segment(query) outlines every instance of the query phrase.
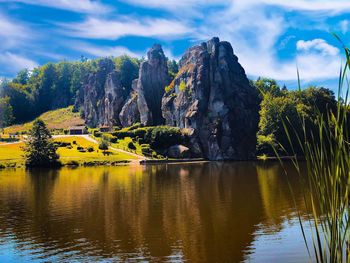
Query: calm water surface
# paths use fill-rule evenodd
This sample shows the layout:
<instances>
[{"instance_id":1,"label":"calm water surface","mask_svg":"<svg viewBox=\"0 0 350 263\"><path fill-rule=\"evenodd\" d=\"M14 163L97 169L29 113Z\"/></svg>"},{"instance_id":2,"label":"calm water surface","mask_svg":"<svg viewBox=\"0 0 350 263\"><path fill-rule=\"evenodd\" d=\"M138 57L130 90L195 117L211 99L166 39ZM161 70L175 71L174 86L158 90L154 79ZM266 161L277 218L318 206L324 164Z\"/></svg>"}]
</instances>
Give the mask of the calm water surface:
<instances>
[{"instance_id":1,"label":"calm water surface","mask_svg":"<svg viewBox=\"0 0 350 263\"><path fill-rule=\"evenodd\" d=\"M298 177L289 166L289 180L277 164L266 165L246 162L241 163L173 164L164 165L107 167L68 169L45 171L4 170L0 172L0 262L185 262L304 262L308 260L291 195L288 186L289 181L294 191L297 207L301 214L305 214Z\"/></svg>"}]
</instances>

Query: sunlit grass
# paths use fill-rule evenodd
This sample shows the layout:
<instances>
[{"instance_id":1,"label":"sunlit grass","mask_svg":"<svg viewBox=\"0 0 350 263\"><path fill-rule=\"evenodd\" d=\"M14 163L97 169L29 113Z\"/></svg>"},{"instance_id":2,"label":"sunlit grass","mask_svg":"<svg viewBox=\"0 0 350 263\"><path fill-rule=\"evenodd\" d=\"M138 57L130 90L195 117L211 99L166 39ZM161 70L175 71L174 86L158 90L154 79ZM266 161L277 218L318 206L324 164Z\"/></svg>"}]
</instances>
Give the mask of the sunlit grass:
<instances>
[{"instance_id":1,"label":"sunlit grass","mask_svg":"<svg viewBox=\"0 0 350 263\"><path fill-rule=\"evenodd\" d=\"M82 137L76 136L70 137L65 137L53 139L56 141L66 142L71 143L72 149L65 147L59 147L57 151L60 156L60 161L64 164L74 161L79 163L96 162L94 161L103 162L116 162L120 161L133 160L137 158L132 155L122 152L111 150L108 151L110 155L105 155L102 151L98 149L98 145ZM16 164L16 166L22 166L24 163L24 153L22 149L25 143L17 143L13 144L0 144L0 164L7 166L10 164ZM86 150L89 146L93 147L94 151L92 152L79 152L77 149L78 146L82 147Z\"/></svg>"},{"instance_id":2,"label":"sunlit grass","mask_svg":"<svg viewBox=\"0 0 350 263\"><path fill-rule=\"evenodd\" d=\"M73 105L68 107L50 111L44 113L38 117L44 121L49 129L66 129L71 126L84 125L84 120L81 119L79 112L73 112ZM33 122L29 122L21 125L15 125L8 127L4 129L4 133L8 134L9 133L17 133L27 131L31 129Z\"/></svg>"}]
</instances>

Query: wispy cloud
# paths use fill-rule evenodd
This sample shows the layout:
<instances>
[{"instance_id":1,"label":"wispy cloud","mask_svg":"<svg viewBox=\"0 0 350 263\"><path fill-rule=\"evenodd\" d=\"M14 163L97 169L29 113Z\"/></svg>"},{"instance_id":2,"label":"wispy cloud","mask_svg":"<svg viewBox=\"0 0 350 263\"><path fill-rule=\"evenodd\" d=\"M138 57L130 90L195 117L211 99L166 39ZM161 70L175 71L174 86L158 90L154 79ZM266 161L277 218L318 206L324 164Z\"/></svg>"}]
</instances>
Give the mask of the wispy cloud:
<instances>
[{"instance_id":1,"label":"wispy cloud","mask_svg":"<svg viewBox=\"0 0 350 263\"><path fill-rule=\"evenodd\" d=\"M25 68L30 69L32 69L38 65L36 62L23 56L9 52L4 52L6 53L0 54L0 64L6 71L5 73L9 73L14 74L18 72L20 70ZM0 72L0 73L4 73L4 72Z\"/></svg>"},{"instance_id":2,"label":"wispy cloud","mask_svg":"<svg viewBox=\"0 0 350 263\"><path fill-rule=\"evenodd\" d=\"M140 0L121 0L124 2L134 5L141 6L149 8L154 8L170 10L177 11L175 10L180 10L183 12L187 10L181 9L182 8L190 8L196 6L197 8L201 7L205 7L217 5L226 5L231 1L219 0L168 0L164 1L154 0L146 0L148 1Z\"/></svg>"},{"instance_id":3,"label":"wispy cloud","mask_svg":"<svg viewBox=\"0 0 350 263\"><path fill-rule=\"evenodd\" d=\"M11 19L3 14L0 13L0 36L1 40L0 51L9 48L20 45L21 41L19 40L27 39L31 37L30 30L19 22Z\"/></svg>"},{"instance_id":4,"label":"wispy cloud","mask_svg":"<svg viewBox=\"0 0 350 263\"><path fill-rule=\"evenodd\" d=\"M66 34L73 37L77 37L95 39L107 39L114 40L124 36L160 37L158 38L181 36L191 33L191 29L189 28L181 22L176 20L161 19L139 18L140 19L125 18L117 20L108 20L89 17L86 21L79 23L60 24L64 29Z\"/></svg>"},{"instance_id":5,"label":"wispy cloud","mask_svg":"<svg viewBox=\"0 0 350 263\"><path fill-rule=\"evenodd\" d=\"M348 32L349 28L349 20L341 20L339 24L341 32L344 34L346 34Z\"/></svg>"},{"instance_id":6,"label":"wispy cloud","mask_svg":"<svg viewBox=\"0 0 350 263\"><path fill-rule=\"evenodd\" d=\"M312 40L310 41L300 40L295 47L295 51L303 51L298 53L293 57L283 58L279 57L278 48L281 36L287 32L289 25L280 11L273 12L267 5L262 5L263 0L259 1L248 0L243 2L233 1L230 7L225 9L220 12L207 13L206 18L199 30L196 30L198 38L203 40L217 34L221 38L231 42L235 51L241 63L251 77L265 76L274 78L283 81L296 79L296 71L297 65L304 80L309 81L317 79L319 80L336 78L338 75L341 61L340 60L339 50L321 39Z\"/></svg>"},{"instance_id":7,"label":"wispy cloud","mask_svg":"<svg viewBox=\"0 0 350 263\"><path fill-rule=\"evenodd\" d=\"M142 0L122 0L130 4L151 8L158 8L175 11L181 8L185 7L189 8L196 7L196 8L206 6L215 6L231 4L246 6L258 5L259 4L274 6L279 6L285 8L296 10L311 11L326 11L341 12L345 12L350 10L350 2L347 0L297 0L290 1L280 0L233 0L229 1L225 0L166 0L168 1L150 0L146 1Z\"/></svg>"},{"instance_id":8,"label":"wispy cloud","mask_svg":"<svg viewBox=\"0 0 350 263\"><path fill-rule=\"evenodd\" d=\"M103 4L99 1L87 0L0 0L0 4L2 2L14 2L28 4L33 5L44 6L59 9L67 10L75 12L88 13L104 13L110 11L111 8L108 6Z\"/></svg>"},{"instance_id":9,"label":"wispy cloud","mask_svg":"<svg viewBox=\"0 0 350 263\"><path fill-rule=\"evenodd\" d=\"M131 51L127 48L122 46L116 46L112 47L104 46L97 46L89 44L82 42L70 42L69 45L78 51L82 52L81 56L82 55L86 55L88 54L97 57L104 57L113 56L128 55L134 57L141 57L143 54L136 53Z\"/></svg>"}]
</instances>

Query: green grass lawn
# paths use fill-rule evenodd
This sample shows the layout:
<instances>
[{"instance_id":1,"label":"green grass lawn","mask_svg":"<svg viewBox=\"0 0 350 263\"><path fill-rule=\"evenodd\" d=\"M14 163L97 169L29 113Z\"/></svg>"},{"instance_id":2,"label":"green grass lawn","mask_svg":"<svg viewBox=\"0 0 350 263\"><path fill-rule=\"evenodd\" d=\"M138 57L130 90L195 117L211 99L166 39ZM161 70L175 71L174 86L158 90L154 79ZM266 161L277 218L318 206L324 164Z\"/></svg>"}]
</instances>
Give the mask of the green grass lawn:
<instances>
[{"instance_id":1,"label":"green grass lawn","mask_svg":"<svg viewBox=\"0 0 350 263\"><path fill-rule=\"evenodd\" d=\"M142 156L142 150L141 145L136 142L135 141L134 143L132 139L133 138L127 137L123 139L119 139L117 143L112 143L111 146L115 148L121 149L127 151L135 153ZM133 142L134 146L136 147L136 150L132 150L128 148L128 144L131 142Z\"/></svg>"},{"instance_id":2,"label":"green grass lawn","mask_svg":"<svg viewBox=\"0 0 350 263\"><path fill-rule=\"evenodd\" d=\"M43 120L46 124L49 129L66 129L70 126L84 125L84 120L80 118L79 112L73 112L73 106L68 107L50 111L46 112L38 117ZM29 122L21 125L15 125L5 128L4 131L5 134L12 133L22 132L30 130L33 122Z\"/></svg>"},{"instance_id":3,"label":"green grass lawn","mask_svg":"<svg viewBox=\"0 0 350 263\"><path fill-rule=\"evenodd\" d=\"M135 156L126 153L118 152L113 150L109 150L110 155L104 155L102 151L98 149L98 145L85 139L85 138L74 136L72 137L56 138L55 141L66 142L71 143L73 149L69 149L66 147L59 147L57 151L60 156L60 160L64 165L70 163L74 161L82 165L87 165L90 163L97 162L101 163L105 162L107 164L116 162L129 161L137 159ZM24 164L23 152L21 148L25 145L22 143L18 143L14 144L0 144L0 164L7 166L23 166ZM94 152L79 152L77 149L78 146L82 147L86 149L90 146L94 147ZM77 144L72 144L74 140Z\"/></svg>"}]
</instances>

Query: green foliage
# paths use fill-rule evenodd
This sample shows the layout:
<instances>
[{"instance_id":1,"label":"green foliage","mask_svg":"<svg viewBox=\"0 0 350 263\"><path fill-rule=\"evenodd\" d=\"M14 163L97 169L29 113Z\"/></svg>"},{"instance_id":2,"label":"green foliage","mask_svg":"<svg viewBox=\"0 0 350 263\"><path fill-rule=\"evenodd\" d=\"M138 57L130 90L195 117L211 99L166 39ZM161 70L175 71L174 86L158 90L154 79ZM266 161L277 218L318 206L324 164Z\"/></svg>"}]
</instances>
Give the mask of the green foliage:
<instances>
[{"instance_id":1,"label":"green foliage","mask_svg":"<svg viewBox=\"0 0 350 263\"><path fill-rule=\"evenodd\" d=\"M120 74L120 80L122 85L125 89L125 93L127 94L131 91L132 85L132 81L138 77L140 61L136 58L132 58L132 57L126 55L122 55L122 56L116 58L115 61L116 68L117 70Z\"/></svg>"},{"instance_id":2,"label":"green foliage","mask_svg":"<svg viewBox=\"0 0 350 263\"><path fill-rule=\"evenodd\" d=\"M0 97L9 97L12 108L15 123L22 123L30 120L49 110L66 107L73 104L79 92L88 79L89 73L96 73L98 85L97 89L103 89L104 82L107 75L111 71L116 70L124 87L124 92L123 96L126 97L131 89L132 80L137 78L140 62L138 59L125 56L120 57L90 60L84 58L80 61L70 62L64 61L57 63L49 63L37 68L30 72L26 69L20 71L12 81L1 81L0 90Z\"/></svg>"},{"instance_id":3,"label":"green foliage","mask_svg":"<svg viewBox=\"0 0 350 263\"><path fill-rule=\"evenodd\" d=\"M292 158L293 163L300 176L300 184L303 195L304 204L311 213L305 217L299 214L299 221L303 236L309 256L309 261L340 263L350 262L350 233L349 229L350 223L350 198L349 194L350 184L350 176L349 169L350 165L349 128L349 108L348 97L350 86L348 81L350 61L350 49L343 47L346 55L346 65L340 75L337 101L335 104L333 93L325 89L317 89L313 87L296 95L305 103L311 103L312 107L307 107L307 115L299 115L302 128L302 133L296 133L293 127L286 125L285 133L287 138L297 138L297 140L288 139L289 144L293 151L294 157L299 153L293 150L297 147L305 158L301 163L297 157ZM310 135L309 116L313 116L313 121ZM345 94L345 98L341 98L342 94Z\"/></svg>"},{"instance_id":4,"label":"green foliage","mask_svg":"<svg viewBox=\"0 0 350 263\"><path fill-rule=\"evenodd\" d=\"M44 122L40 119L34 120L33 126L30 132L28 142L27 140L24 149L26 162L26 166L30 167L41 166L56 166L59 164L58 160L59 156L56 152L57 149L53 142L52 137Z\"/></svg>"},{"instance_id":5,"label":"green foliage","mask_svg":"<svg viewBox=\"0 0 350 263\"><path fill-rule=\"evenodd\" d=\"M88 146L87 149L88 152L93 152L94 150L95 149L91 146Z\"/></svg>"},{"instance_id":6,"label":"green foliage","mask_svg":"<svg viewBox=\"0 0 350 263\"><path fill-rule=\"evenodd\" d=\"M105 136L102 136L102 138L99 144L99 148L100 150L104 150L104 151L108 150L110 143L109 138Z\"/></svg>"},{"instance_id":7,"label":"green foliage","mask_svg":"<svg viewBox=\"0 0 350 263\"><path fill-rule=\"evenodd\" d=\"M132 150L136 150L136 147L133 142L129 142L128 144L128 148Z\"/></svg>"},{"instance_id":8,"label":"green foliage","mask_svg":"<svg viewBox=\"0 0 350 263\"><path fill-rule=\"evenodd\" d=\"M324 114L329 111L334 112L336 109L336 101L333 92L324 88L310 87L301 91L285 91L281 92L274 88L265 92L261 103L259 129L257 136L258 141L256 153L274 155L274 149L288 154L292 154L292 148L288 141L289 139L285 132L286 125L293 129L295 133L300 135L303 131L303 124L300 119L300 115L307 126L309 137L315 128L315 122L317 112ZM296 146L298 143L298 139L294 135L291 139ZM294 149L298 154L302 154L301 147Z\"/></svg>"},{"instance_id":9,"label":"green foliage","mask_svg":"<svg viewBox=\"0 0 350 263\"><path fill-rule=\"evenodd\" d=\"M281 90L279 86L275 80L274 79L264 78L259 77L255 82L253 80L253 85L258 89L261 94L261 97L268 92L274 96L278 96L281 95Z\"/></svg>"},{"instance_id":10,"label":"green foliage","mask_svg":"<svg viewBox=\"0 0 350 263\"><path fill-rule=\"evenodd\" d=\"M28 83L29 79L29 71L28 69L24 69L20 71L19 72L17 75L13 80L13 82L18 84L25 85Z\"/></svg>"},{"instance_id":11,"label":"green foliage","mask_svg":"<svg viewBox=\"0 0 350 263\"><path fill-rule=\"evenodd\" d=\"M167 93L171 91L174 87L175 86L169 85L165 87L165 93Z\"/></svg>"},{"instance_id":12,"label":"green foliage","mask_svg":"<svg viewBox=\"0 0 350 263\"><path fill-rule=\"evenodd\" d=\"M179 70L179 68L178 63L174 60L169 60L167 61L168 71L170 76L173 80L175 78Z\"/></svg>"},{"instance_id":13,"label":"green foliage","mask_svg":"<svg viewBox=\"0 0 350 263\"><path fill-rule=\"evenodd\" d=\"M102 133L97 130L93 130L93 136L98 138L102 136Z\"/></svg>"},{"instance_id":14,"label":"green foliage","mask_svg":"<svg viewBox=\"0 0 350 263\"><path fill-rule=\"evenodd\" d=\"M5 98L0 98L0 128L3 128L8 126L12 124L14 118L13 117L13 111L12 107L10 103L10 98L8 97L3 97Z\"/></svg>"},{"instance_id":15,"label":"green foliage","mask_svg":"<svg viewBox=\"0 0 350 263\"><path fill-rule=\"evenodd\" d=\"M184 92L186 89L186 85L184 81L181 81L179 86L179 90L182 92Z\"/></svg>"}]
</instances>

